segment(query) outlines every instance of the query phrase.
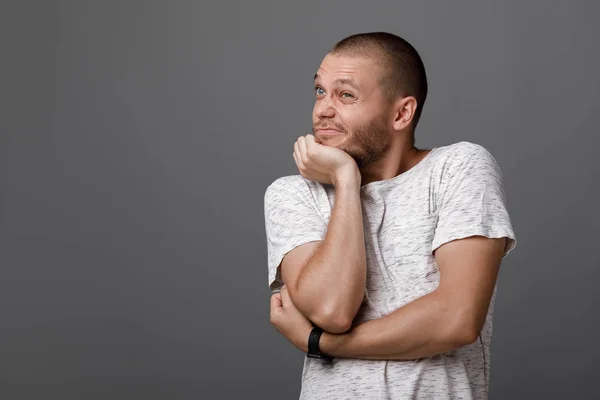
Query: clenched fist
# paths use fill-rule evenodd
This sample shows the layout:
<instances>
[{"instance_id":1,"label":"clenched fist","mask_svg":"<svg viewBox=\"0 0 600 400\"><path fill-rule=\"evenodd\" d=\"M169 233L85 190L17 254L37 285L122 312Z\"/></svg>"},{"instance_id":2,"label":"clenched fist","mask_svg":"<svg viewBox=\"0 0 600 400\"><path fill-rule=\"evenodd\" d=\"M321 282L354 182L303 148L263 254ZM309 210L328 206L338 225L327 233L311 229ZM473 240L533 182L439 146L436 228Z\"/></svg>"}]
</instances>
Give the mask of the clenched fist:
<instances>
[{"instance_id":1,"label":"clenched fist","mask_svg":"<svg viewBox=\"0 0 600 400\"><path fill-rule=\"evenodd\" d=\"M270 305L270 320L272 325L289 341L296 347L304 352L308 352L308 338L313 326L311 322L304 316L300 312L295 306L292 301L286 286L283 285L280 292L272 295Z\"/></svg>"},{"instance_id":2,"label":"clenched fist","mask_svg":"<svg viewBox=\"0 0 600 400\"><path fill-rule=\"evenodd\" d=\"M324 184L329 184L338 185L342 180L355 179L360 183L360 173L357 165L353 158L343 150L318 143L312 134L299 137L294 145L294 149L293 156L300 173L304 178L320 182Z\"/></svg>"}]
</instances>

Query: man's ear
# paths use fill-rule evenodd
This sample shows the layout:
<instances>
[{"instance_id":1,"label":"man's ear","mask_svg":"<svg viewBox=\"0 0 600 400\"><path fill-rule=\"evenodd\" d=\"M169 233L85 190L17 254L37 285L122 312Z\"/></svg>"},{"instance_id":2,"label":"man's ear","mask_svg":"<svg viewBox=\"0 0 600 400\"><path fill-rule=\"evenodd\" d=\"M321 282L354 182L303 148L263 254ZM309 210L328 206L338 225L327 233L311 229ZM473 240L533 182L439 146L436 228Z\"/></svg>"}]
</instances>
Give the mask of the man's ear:
<instances>
[{"instance_id":1,"label":"man's ear","mask_svg":"<svg viewBox=\"0 0 600 400\"><path fill-rule=\"evenodd\" d=\"M393 123L393 128L398 131L404 130L406 128L411 124L418 106L415 97L411 96L407 96L397 100L395 103L394 108L395 111Z\"/></svg>"}]
</instances>

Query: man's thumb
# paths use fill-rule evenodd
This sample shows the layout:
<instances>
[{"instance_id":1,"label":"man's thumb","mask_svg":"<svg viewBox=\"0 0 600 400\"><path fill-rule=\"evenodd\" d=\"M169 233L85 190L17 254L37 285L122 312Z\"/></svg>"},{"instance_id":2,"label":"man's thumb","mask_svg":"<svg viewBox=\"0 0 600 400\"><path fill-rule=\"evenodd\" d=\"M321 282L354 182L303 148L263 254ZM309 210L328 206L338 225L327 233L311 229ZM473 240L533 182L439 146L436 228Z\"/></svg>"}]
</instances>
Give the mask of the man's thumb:
<instances>
[{"instance_id":1,"label":"man's thumb","mask_svg":"<svg viewBox=\"0 0 600 400\"><path fill-rule=\"evenodd\" d=\"M280 293L276 293L272 295L270 300L271 308L281 307L282 305L281 299L281 295Z\"/></svg>"}]
</instances>

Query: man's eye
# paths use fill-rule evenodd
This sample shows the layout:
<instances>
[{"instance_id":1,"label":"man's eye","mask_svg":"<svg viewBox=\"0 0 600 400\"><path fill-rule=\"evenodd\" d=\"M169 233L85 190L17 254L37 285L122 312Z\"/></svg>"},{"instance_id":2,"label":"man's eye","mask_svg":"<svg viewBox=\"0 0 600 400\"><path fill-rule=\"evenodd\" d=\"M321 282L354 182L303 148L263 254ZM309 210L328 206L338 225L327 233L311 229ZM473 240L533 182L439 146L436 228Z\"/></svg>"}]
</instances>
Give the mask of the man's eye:
<instances>
[{"instance_id":1,"label":"man's eye","mask_svg":"<svg viewBox=\"0 0 600 400\"><path fill-rule=\"evenodd\" d=\"M346 92L344 92L340 95L342 95L342 97L351 98L355 97L350 93Z\"/></svg>"},{"instance_id":2,"label":"man's eye","mask_svg":"<svg viewBox=\"0 0 600 400\"><path fill-rule=\"evenodd\" d=\"M320 87L316 87L315 90L317 95L319 95L319 96L324 94L324 90Z\"/></svg>"}]
</instances>

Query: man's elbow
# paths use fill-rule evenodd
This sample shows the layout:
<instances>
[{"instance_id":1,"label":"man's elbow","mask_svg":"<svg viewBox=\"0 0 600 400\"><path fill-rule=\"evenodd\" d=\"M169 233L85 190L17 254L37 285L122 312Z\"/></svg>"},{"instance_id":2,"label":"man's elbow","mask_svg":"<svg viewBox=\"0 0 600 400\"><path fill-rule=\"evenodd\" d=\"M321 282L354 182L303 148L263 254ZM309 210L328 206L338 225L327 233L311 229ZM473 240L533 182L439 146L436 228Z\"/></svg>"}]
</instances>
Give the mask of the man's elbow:
<instances>
[{"instance_id":1,"label":"man's elbow","mask_svg":"<svg viewBox=\"0 0 600 400\"><path fill-rule=\"evenodd\" d=\"M349 331L352 325L353 318L350 316L343 313L333 311L331 312L323 312L316 315L311 319L313 323L323 329L323 330L333 334L341 334Z\"/></svg>"},{"instance_id":2,"label":"man's elbow","mask_svg":"<svg viewBox=\"0 0 600 400\"><path fill-rule=\"evenodd\" d=\"M356 314L360 306L360 302L357 306L346 299L334 298L320 298L318 303L313 303L314 297L309 297L303 296L296 290L290 292L293 302L298 298L297 307L301 312L304 315L316 325L329 333L338 334L347 332L351 327Z\"/></svg>"},{"instance_id":3,"label":"man's elbow","mask_svg":"<svg viewBox=\"0 0 600 400\"><path fill-rule=\"evenodd\" d=\"M320 304L312 307L307 307L305 302L300 301L295 304L301 313L307 317L310 321L324 330L330 333L337 334L345 333L351 328L354 317L349 311L345 312L337 307L331 307ZM292 298L292 302L296 299Z\"/></svg>"},{"instance_id":4,"label":"man's elbow","mask_svg":"<svg viewBox=\"0 0 600 400\"><path fill-rule=\"evenodd\" d=\"M465 327L460 331L456 337L456 342L458 345L458 347L463 347L475 343L479 337L480 333L481 332L469 327Z\"/></svg>"},{"instance_id":5,"label":"man's elbow","mask_svg":"<svg viewBox=\"0 0 600 400\"><path fill-rule=\"evenodd\" d=\"M454 328L449 333L449 340L453 345L453 347L458 348L472 344L477 341L480 335L483 325L470 316L464 316L455 318Z\"/></svg>"}]
</instances>

